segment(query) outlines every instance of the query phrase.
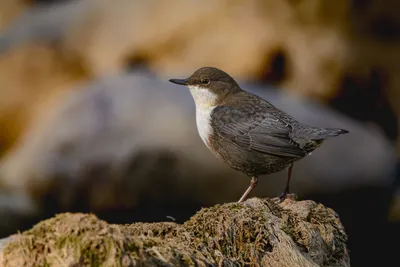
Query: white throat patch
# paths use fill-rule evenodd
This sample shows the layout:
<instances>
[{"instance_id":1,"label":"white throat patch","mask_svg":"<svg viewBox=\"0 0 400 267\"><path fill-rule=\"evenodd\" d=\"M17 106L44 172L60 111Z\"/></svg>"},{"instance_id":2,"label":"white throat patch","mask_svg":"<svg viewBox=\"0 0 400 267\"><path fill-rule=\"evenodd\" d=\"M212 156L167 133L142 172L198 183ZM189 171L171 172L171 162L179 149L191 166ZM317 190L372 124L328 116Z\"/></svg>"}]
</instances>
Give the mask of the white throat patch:
<instances>
[{"instance_id":1,"label":"white throat patch","mask_svg":"<svg viewBox=\"0 0 400 267\"><path fill-rule=\"evenodd\" d=\"M198 86L188 86L189 89L194 99L196 106L215 106L217 99L217 95L211 91L205 88L202 88Z\"/></svg>"},{"instance_id":2,"label":"white throat patch","mask_svg":"<svg viewBox=\"0 0 400 267\"><path fill-rule=\"evenodd\" d=\"M188 86L193 97L196 107L196 118L197 128L200 136L204 143L208 146L208 138L213 132L211 125L211 118L210 116L213 110L217 106L215 106L217 99L217 95L207 89L202 88L197 86Z\"/></svg>"}]
</instances>

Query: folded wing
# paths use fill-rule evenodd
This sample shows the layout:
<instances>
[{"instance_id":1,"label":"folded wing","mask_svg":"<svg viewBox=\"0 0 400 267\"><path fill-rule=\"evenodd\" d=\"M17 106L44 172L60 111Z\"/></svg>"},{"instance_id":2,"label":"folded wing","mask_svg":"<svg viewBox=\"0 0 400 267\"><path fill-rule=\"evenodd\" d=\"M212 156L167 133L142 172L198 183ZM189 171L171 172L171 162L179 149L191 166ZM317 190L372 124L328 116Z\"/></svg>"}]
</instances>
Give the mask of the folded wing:
<instances>
[{"instance_id":1,"label":"folded wing","mask_svg":"<svg viewBox=\"0 0 400 267\"><path fill-rule=\"evenodd\" d=\"M215 108L212 115L213 119L212 124L222 138L226 138L242 148L276 156L290 157L295 158L302 158L308 153L300 148L299 145L290 138L290 134L292 130L291 126L281 121L269 113L263 112L256 112L250 113L244 109L230 107L228 106L220 106Z\"/></svg>"}]
</instances>

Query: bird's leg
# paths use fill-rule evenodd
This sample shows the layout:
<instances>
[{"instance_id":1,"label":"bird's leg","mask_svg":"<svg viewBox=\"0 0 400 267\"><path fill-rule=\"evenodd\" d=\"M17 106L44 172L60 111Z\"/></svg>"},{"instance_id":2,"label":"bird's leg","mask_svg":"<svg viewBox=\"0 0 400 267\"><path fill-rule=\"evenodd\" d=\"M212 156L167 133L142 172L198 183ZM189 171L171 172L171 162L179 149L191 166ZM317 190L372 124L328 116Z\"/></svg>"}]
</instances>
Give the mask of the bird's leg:
<instances>
[{"instance_id":1,"label":"bird's leg","mask_svg":"<svg viewBox=\"0 0 400 267\"><path fill-rule=\"evenodd\" d=\"M283 192L279 198L281 202L284 201L289 193L289 189L291 176L292 175L293 163L289 166L288 171L288 176L284 192Z\"/></svg>"},{"instance_id":2,"label":"bird's leg","mask_svg":"<svg viewBox=\"0 0 400 267\"><path fill-rule=\"evenodd\" d=\"M251 191L255 188L258 182L258 178L257 176L253 176L251 180L250 185L239 200L238 203L240 203L246 200Z\"/></svg>"}]
</instances>

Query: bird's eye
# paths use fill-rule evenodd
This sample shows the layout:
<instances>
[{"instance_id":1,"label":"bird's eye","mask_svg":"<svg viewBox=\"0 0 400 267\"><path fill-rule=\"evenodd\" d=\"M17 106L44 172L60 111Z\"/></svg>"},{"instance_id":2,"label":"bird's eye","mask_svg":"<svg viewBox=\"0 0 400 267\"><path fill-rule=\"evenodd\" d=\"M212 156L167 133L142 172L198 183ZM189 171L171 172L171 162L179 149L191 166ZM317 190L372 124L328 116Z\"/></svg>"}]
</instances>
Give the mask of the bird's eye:
<instances>
[{"instance_id":1,"label":"bird's eye","mask_svg":"<svg viewBox=\"0 0 400 267\"><path fill-rule=\"evenodd\" d=\"M203 85L208 85L210 82L210 80L208 79L202 79L201 82Z\"/></svg>"}]
</instances>

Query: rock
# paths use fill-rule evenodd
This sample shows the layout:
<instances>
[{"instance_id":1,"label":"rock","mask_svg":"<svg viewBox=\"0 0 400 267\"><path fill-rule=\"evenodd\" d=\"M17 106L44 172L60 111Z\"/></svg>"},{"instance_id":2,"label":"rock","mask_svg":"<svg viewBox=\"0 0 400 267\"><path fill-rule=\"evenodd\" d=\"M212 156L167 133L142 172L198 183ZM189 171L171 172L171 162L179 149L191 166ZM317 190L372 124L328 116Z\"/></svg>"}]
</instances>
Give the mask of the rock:
<instances>
[{"instance_id":1,"label":"rock","mask_svg":"<svg viewBox=\"0 0 400 267\"><path fill-rule=\"evenodd\" d=\"M7 243L9 243L11 239L9 238L3 238L1 239L0 240L0 251L3 251L3 249Z\"/></svg>"},{"instance_id":2,"label":"rock","mask_svg":"<svg viewBox=\"0 0 400 267\"><path fill-rule=\"evenodd\" d=\"M387 218L386 209L389 198L386 188L391 186L396 158L392 143L379 131L381 127L389 139L397 139L397 117L393 115L393 108L399 115L398 34L397 1L388 6L387 1L326 1L314 0L292 1L269 1L253 0L245 2L219 1L200 2L179 0L122 1L117 5L105 0L83 0L26 9L25 3L38 1L3 0L0 5L7 4L0 16L0 190L0 236L31 227L33 223L62 211L93 211L114 222L132 222L131 214L136 214L135 220L150 221L164 219L166 215L173 215L179 221L187 219L198 207L237 199L248 184L248 179L224 166L209 154L196 133L193 114L193 103L188 93L141 73L117 76L123 70L134 68L141 63L154 71L164 81L173 76L185 76L200 65L214 65L223 68L237 78L259 80L279 85L284 90L326 101L336 108L365 123L356 122L309 101L299 101L284 93L278 93L265 86L243 85L305 122L322 126L350 127L351 135L327 142L310 157L295 165L292 190L302 196L310 194L332 199L331 205L340 215L354 241L350 242L353 258L371 262L373 256L380 265L390 249L382 245L377 250L364 243L364 231L389 228L376 222ZM270 196L279 194L284 185L285 173L281 172L261 179L254 196ZM373 236L370 242L382 244L385 237L393 237L393 232L387 231ZM368 125L372 120L380 128Z\"/></svg>"},{"instance_id":3,"label":"rock","mask_svg":"<svg viewBox=\"0 0 400 267\"><path fill-rule=\"evenodd\" d=\"M162 266L242 266L246 264L257 266L350 266L348 251L346 247L347 237L339 218L333 210L311 201L303 201L297 202L288 200L278 205L273 201L268 199L263 200L253 198L241 204L229 203L202 209L182 225L170 222L160 223L137 223L129 225L116 225L108 224L91 214L73 213L60 214L55 217L39 223L30 230L14 236L2 249L0 256L2 266L32 266L36 265L65 266Z\"/></svg>"}]
</instances>

